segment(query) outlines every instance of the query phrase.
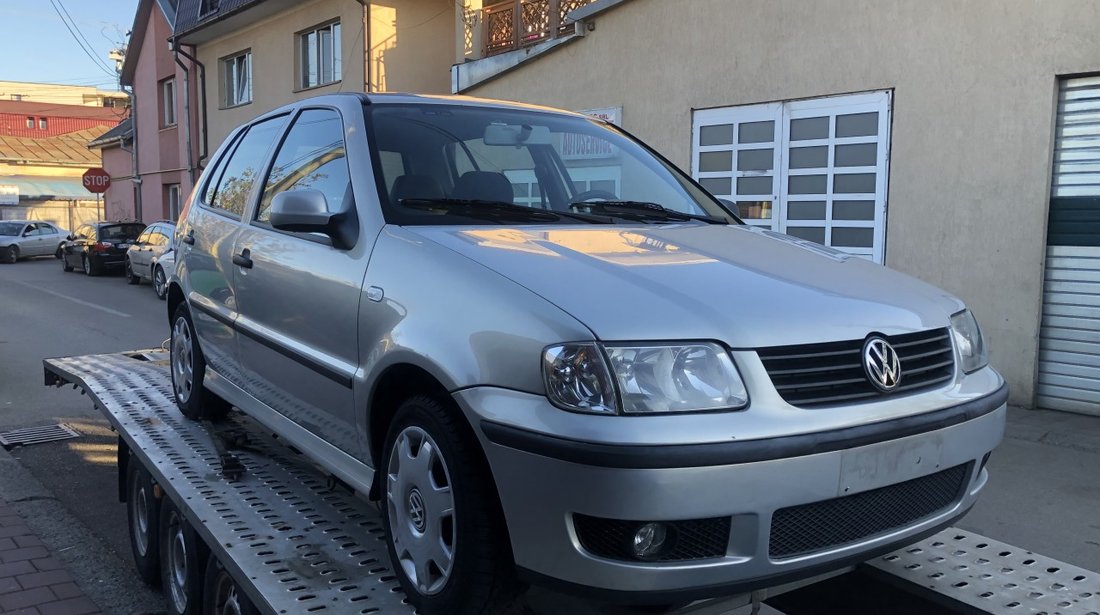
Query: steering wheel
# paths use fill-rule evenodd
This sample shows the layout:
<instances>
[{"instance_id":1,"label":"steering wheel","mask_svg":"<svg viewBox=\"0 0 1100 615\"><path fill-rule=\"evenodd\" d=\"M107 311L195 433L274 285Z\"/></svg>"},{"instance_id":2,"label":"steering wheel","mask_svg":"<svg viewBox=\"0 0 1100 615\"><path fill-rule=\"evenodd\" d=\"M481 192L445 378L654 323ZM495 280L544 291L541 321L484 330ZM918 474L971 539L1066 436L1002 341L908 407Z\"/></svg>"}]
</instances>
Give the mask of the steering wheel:
<instances>
[{"instance_id":1,"label":"steering wheel","mask_svg":"<svg viewBox=\"0 0 1100 615\"><path fill-rule=\"evenodd\" d=\"M618 200L621 198L609 191L605 190L594 189L581 192L575 195L572 200L573 203L586 202L597 200Z\"/></svg>"}]
</instances>

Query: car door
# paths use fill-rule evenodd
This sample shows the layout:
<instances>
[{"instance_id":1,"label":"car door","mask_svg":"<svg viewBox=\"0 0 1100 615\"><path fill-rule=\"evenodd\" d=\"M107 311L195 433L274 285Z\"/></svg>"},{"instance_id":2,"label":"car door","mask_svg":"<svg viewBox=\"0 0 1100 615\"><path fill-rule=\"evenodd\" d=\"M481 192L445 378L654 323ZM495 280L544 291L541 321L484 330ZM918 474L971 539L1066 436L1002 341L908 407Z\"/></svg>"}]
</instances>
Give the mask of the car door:
<instances>
[{"instance_id":1,"label":"car door","mask_svg":"<svg viewBox=\"0 0 1100 615\"><path fill-rule=\"evenodd\" d=\"M357 455L356 416L352 385L358 366L357 322L360 298L371 242L363 237L350 249L335 248L329 238L318 234L284 232L269 226L271 201L275 195L288 190L312 189L324 193L330 212L354 206L341 114L332 108L305 108L296 117L276 153L250 224L241 230L233 251L245 265L235 269L239 317L241 360L250 373L247 392L271 408L351 455Z\"/></svg>"},{"instance_id":2,"label":"car door","mask_svg":"<svg viewBox=\"0 0 1100 615\"><path fill-rule=\"evenodd\" d=\"M79 267L82 265L82 256L95 233L92 225L82 225L77 231L72 241L68 242L66 249L66 261L70 266Z\"/></svg>"},{"instance_id":3,"label":"car door","mask_svg":"<svg viewBox=\"0 0 1100 615\"><path fill-rule=\"evenodd\" d=\"M200 347L210 368L243 389L243 379L240 367L235 326L238 304L233 282L232 250L241 226L241 218L252 195L257 176L262 170L273 145L285 125L286 115L264 118L238 133L196 192L186 223L179 227L186 267L178 271L183 275L184 288Z\"/></svg>"},{"instance_id":4,"label":"car door","mask_svg":"<svg viewBox=\"0 0 1100 615\"><path fill-rule=\"evenodd\" d=\"M40 222L38 225L38 230L41 236L42 249L39 255L47 256L54 255L62 239L58 228L50 224Z\"/></svg>"},{"instance_id":5,"label":"car door","mask_svg":"<svg viewBox=\"0 0 1100 615\"><path fill-rule=\"evenodd\" d=\"M41 255L41 243L42 237L37 223L27 223L17 240L21 256L29 257Z\"/></svg>"},{"instance_id":6,"label":"car door","mask_svg":"<svg viewBox=\"0 0 1100 615\"><path fill-rule=\"evenodd\" d=\"M142 275L147 267L147 263L148 245L151 239L153 231L156 225L153 225L143 231L128 250L127 256L130 260L132 271L137 275Z\"/></svg>"}]
</instances>

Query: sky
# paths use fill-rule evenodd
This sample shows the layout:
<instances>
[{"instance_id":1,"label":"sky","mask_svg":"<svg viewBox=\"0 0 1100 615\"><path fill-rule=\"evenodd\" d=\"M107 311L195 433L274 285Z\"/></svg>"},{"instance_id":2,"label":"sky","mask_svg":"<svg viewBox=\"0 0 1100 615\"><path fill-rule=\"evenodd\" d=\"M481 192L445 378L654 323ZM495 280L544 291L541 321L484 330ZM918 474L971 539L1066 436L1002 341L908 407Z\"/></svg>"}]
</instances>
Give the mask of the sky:
<instances>
[{"instance_id":1,"label":"sky","mask_svg":"<svg viewBox=\"0 0 1100 615\"><path fill-rule=\"evenodd\" d=\"M0 80L87 85L113 90L117 89L117 77L114 73L114 62L107 59L108 50L119 46L127 40L126 34L131 28L138 0L0 0ZM68 31L55 8L66 11L75 23L78 37L81 33L92 49L92 54L107 67L98 66L81 48L73 34Z\"/></svg>"}]
</instances>

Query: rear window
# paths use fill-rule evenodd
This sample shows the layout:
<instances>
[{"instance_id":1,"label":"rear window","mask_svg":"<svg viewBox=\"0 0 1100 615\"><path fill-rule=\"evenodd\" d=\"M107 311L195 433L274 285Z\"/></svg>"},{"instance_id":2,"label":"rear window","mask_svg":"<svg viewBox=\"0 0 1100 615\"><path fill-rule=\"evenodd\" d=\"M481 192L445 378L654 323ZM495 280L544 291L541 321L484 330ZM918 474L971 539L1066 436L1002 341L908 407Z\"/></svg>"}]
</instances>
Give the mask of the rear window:
<instances>
[{"instance_id":1,"label":"rear window","mask_svg":"<svg viewBox=\"0 0 1100 615\"><path fill-rule=\"evenodd\" d=\"M108 225L100 227L98 235L100 241L108 241L131 240L136 239L142 232L146 228L142 224L122 224L120 225Z\"/></svg>"}]
</instances>

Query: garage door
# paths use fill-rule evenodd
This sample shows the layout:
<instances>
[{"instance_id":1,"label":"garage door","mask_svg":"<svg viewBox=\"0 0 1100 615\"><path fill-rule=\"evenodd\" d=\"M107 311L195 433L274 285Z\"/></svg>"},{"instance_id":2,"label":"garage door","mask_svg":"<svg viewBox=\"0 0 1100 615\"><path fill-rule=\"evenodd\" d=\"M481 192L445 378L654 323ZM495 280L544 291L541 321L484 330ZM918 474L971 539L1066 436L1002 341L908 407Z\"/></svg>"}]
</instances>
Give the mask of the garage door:
<instances>
[{"instance_id":1,"label":"garage door","mask_svg":"<svg viewBox=\"0 0 1100 615\"><path fill-rule=\"evenodd\" d=\"M1041 407L1100 415L1100 77L1065 79L1060 83L1047 244L1047 258L1040 345L1039 372L1036 404Z\"/></svg>"}]
</instances>

